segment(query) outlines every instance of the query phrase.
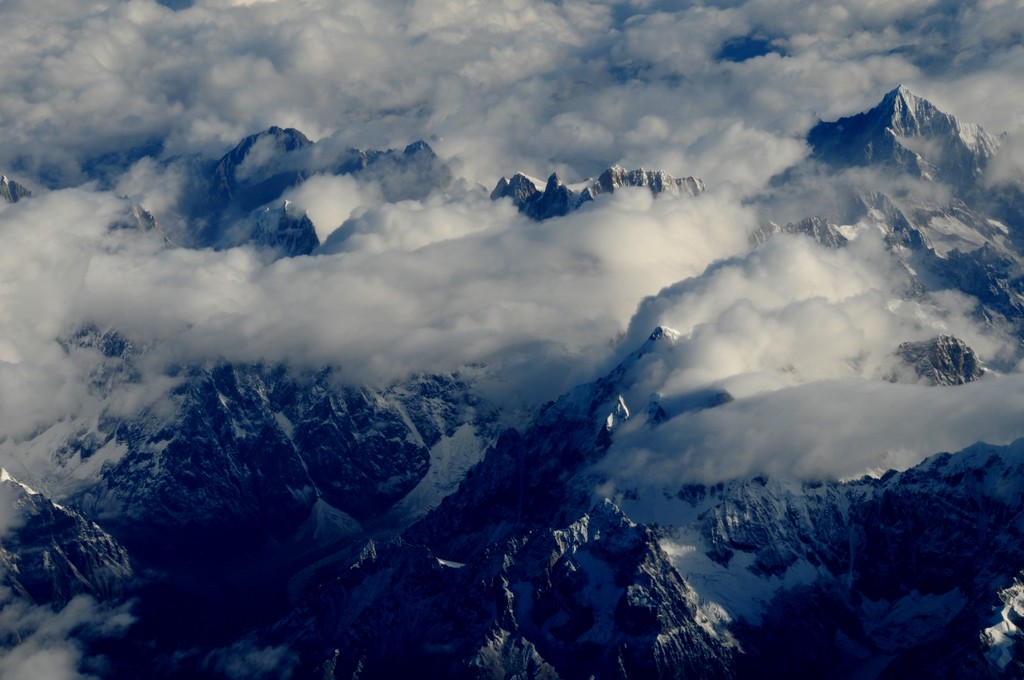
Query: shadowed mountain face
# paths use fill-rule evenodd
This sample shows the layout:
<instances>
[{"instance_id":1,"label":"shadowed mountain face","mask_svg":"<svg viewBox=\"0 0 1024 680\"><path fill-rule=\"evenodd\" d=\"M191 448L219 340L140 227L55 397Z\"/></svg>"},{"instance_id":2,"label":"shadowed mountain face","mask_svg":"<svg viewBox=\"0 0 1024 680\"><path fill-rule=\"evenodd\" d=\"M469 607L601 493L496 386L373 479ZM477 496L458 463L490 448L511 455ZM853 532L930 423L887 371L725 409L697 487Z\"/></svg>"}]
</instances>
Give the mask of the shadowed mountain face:
<instances>
[{"instance_id":1,"label":"shadowed mountain face","mask_svg":"<svg viewBox=\"0 0 1024 680\"><path fill-rule=\"evenodd\" d=\"M819 214L780 227L769 221L771 210L779 205L773 198L765 199L765 225L752 238L759 243L777 232L805 233L823 243L840 246L847 238L835 225L867 225L881 230L892 251L914 277L915 285L928 292L950 288L965 292L977 300L976 316L987 325L1007 327L1023 338L1024 287L1020 274L1024 256L1024 221L1017 206L1021 192L1019 182L992 183L986 173L1000 152L999 140L972 123L962 122L901 86L886 94L879 104L867 112L815 125L806 136L812 152L810 158L775 178L772 195L803 194L819 207Z\"/></svg>"},{"instance_id":2,"label":"shadowed mountain face","mask_svg":"<svg viewBox=\"0 0 1024 680\"><path fill-rule=\"evenodd\" d=\"M301 647L327 661L328 677L383 677L425 669L449 677L740 677L825 677L841 671L885 677L994 676L1019 654L1017 628L1008 628L1007 649L982 633L998 623L992 612L1009 599L1024 551L1016 521L1024 511L1024 443L1003 447L978 445L960 453L939 455L905 472L841 483L776 481L760 477L713 485L664 486L591 506L593 490L603 481L596 462L614 455L619 427L658 427L664 422L624 403L622 396L661 353L671 351L676 336L662 329L604 379L575 389L547 408L525 433L506 432L456 492L396 541L368 544L361 553L324 570L302 613L291 622L303 631ZM656 511L659 524L646 527L630 518L649 516ZM958 343L941 337L933 345L950 348Z\"/></svg>"},{"instance_id":3,"label":"shadowed mountain face","mask_svg":"<svg viewBox=\"0 0 1024 680\"><path fill-rule=\"evenodd\" d=\"M28 189L14 181L8 179L5 175L0 178L0 199L9 203L15 203L24 198L30 197L33 194Z\"/></svg>"},{"instance_id":4,"label":"shadowed mountain face","mask_svg":"<svg viewBox=\"0 0 1024 680\"><path fill-rule=\"evenodd\" d=\"M597 180L588 180L580 187L573 188L568 186L555 174L551 175L543 189L539 189L535 181L520 173L515 174L511 179L501 178L491 193L492 200L511 198L514 205L525 215L537 221L568 214L602 194L611 193L622 187L640 187L649 189L655 196L662 194L670 196L696 196L705 191L704 183L698 178L691 177L677 178L660 171L627 170L619 166L612 166L603 172Z\"/></svg>"},{"instance_id":5,"label":"shadowed mountain face","mask_svg":"<svg viewBox=\"0 0 1024 680\"><path fill-rule=\"evenodd\" d=\"M265 131L247 137L217 162L211 175L209 187L209 201L216 206L236 202L242 210L249 211L281 195L283 191L301 182L306 172L295 160L301 150L314 146L313 142L300 132L292 128L284 129L274 126Z\"/></svg>"},{"instance_id":6,"label":"shadowed mountain face","mask_svg":"<svg viewBox=\"0 0 1024 680\"><path fill-rule=\"evenodd\" d=\"M830 122L821 122L808 133L807 140L812 148L812 157L836 168L879 166L924 179L947 182L962 192L972 190L982 178L988 163L998 150L998 140L974 124L961 122L954 117L940 111L932 104L901 86L886 94L879 104L868 112Z\"/></svg>"},{"instance_id":7,"label":"shadowed mountain face","mask_svg":"<svg viewBox=\"0 0 1024 680\"><path fill-rule=\"evenodd\" d=\"M0 469L0 510L4 523L0 528L0 583L25 600L59 609L65 606L77 595L88 595L103 600L115 600L126 592L134 572L127 551L113 537L80 513L55 503L12 478L6 471Z\"/></svg>"},{"instance_id":8,"label":"shadowed mountain face","mask_svg":"<svg viewBox=\"0 0 1024 680\"><path fill-rule=\"evenodd\" d=\"M286 228L293 236L267 235L266 212L284 204L283 194L315 175L352 175L363 181L376 184L387 201L422 199L435 190L447 188L452 180L451 170L436 155L426 142L418 141L400 150L364 150L338 147L332 140L312 141L297 129L274 127L247 137L210 167L199 169L195 193L198 197L191 211L193 221L188 246L228 248L247 243L268 247L285 256L309 254L319 243L311 224L300 229L300 236L294 227Z\"/></svg>"},{"instance_id":9,"label":"shadowed mountain face","mask_svg":"<svg viewBox=\"0 0 1024 680\"><path fill-rule=\"evenodd\" d=\"M942 335L928 341L902 343L897 350L898 356L913 369L918 377L932 385L960 385L977 380L984 375L985 371L976 354L968 345L958 338Z\"/></svg>"},{"instance_id":10,"label":"shadowed mountain face","mask_svg":"<svg viewBox=\"0 0 1024 680\"><path fill-rule=\"evenodd\" d=\"M721 483L699 483L656 468L693 455L671 432L696 414L714 417L750 408L746 396L719 380L681 390L650 389L684 357L701 360L690 341L703 330L699 322L685 333L643 326L603 374L544 405L514 403L515 419L495 411L474 377L502 367L476 365L374 385L353 383L342 366L298 369L284 363L205 361L151 367L160 346L88 324L61 336L58 347L80 367L87 406L17 441L25 460L46 459L44 496L2 477L0 500L14 507L0 550L4 589L22 605L65 606L81 594L115 608L126 595L138 597L138 624L111 657L110 677L224 677L233 653L280 677L367 678L987 677L1021 669L1024 445L975 445L955 454L939 454L912 468L854 480L775 479L744 473ZM773 185L773 192L825 186L834 209L790 221L766 219L750 236L753 261L784 239L836 259L856 251L866 230L881 231L874 254L907 275L906 304L952 290L993 333L1024 335L1024 268L1014 224L1001 222L982 180L999 149L995 139L900 88L868 112L815 126L807 136L813 156ZM449 167L423 142L390 151L342 149L275 126L248 138L200 173L190 246L257 248L270 267L299 268L323 252L313 224L283 196L315 174L348 174L376 185L387 200L420 199L451 186ZM955 336L917 328L884 349L887 363L866 384L908 389L907 395L964 393L1003 378L986 357ZM691 201L706 191L701 180L612 166L594 180L568 186L555 174L543 185L522 174L500 180L492 193L535 221L563 216L584 206L597 217L604 193L647 190L661 201ZM160 230L152 213L132 205L112 227L146 236ZM29 195L5 179L6 200ZM736 263L718 260L702 277Z\"/></svg>"},{"instance_id":11,"label":"shadowed mountain face","mask_svg":"<svg viewBox=\"0 0 1024 680\"><path fill-rule=\"evenodd\" d=\"M135 540L149 545L148 532L160 526L164 546L199 538L259 547L267 539L288 540L319 505L333 509L343 530L384 513L421 482L430 467L431 448L474 417L472 399L465 384L456 376L422 376L382 390L342 384L330 369L311 373L291 372L286 366L220 364L182 368L167 399L128 418L114 416L106 405L96 419L55 425L44 437L56 442L67 484L73 485L76 502ZM68 352L99 350L104 357L96 370L95 393L104 403L137 381L136 367L147 351L114 333L85 329L64 341Z\"/></svg>"}]
</instances>

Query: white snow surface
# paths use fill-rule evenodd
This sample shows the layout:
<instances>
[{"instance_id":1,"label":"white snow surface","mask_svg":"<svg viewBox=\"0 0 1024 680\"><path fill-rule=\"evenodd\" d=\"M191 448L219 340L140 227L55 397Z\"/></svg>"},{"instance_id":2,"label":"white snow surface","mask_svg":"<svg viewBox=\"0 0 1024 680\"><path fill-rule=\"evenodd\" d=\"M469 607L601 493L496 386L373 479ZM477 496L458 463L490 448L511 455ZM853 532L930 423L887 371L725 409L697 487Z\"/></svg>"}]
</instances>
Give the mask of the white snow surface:
<instances>
[{"instance_id":1,"label":"white snow surface","mask_svg":"<svg viewBox=\"0 0 1024 680\"><path fill-rule=\"evenodd\" d=\"M489 443L479 436L475 427L470 424L463 424L450 437L445 436L430 449L430 466L427 473L413 489L388 513L390 518L400 524L408 523L422 516L435 507L447 496L456 490L470 468L481 460Z\"/></svg>"},{"instance_id":2,"label":"white snow surface","mask_svg":"<svg viewBox=\"0 0 1024 680\"><path fill-rule=\"evenodd\" d=\"M364 529L359 522L343 511L318 498L313 506L307 519L294 536L294 540L300 542L308 541L318 545L326 545L360 533Z\"/></svg>"}]
</instances>

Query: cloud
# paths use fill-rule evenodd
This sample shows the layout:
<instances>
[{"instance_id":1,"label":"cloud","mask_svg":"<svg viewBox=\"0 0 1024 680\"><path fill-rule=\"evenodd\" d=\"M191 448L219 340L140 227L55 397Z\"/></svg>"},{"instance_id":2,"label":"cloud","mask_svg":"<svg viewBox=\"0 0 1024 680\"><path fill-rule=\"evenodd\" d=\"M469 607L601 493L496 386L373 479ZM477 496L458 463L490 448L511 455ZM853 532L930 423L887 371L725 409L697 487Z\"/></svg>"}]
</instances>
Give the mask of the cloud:
<instances>
[{"instance_id":1,"label":"cloud","mask_svg":"<svg viewBox=\"0 0 1024 680\"><path fill-rule=\"evenodd\" d=\"M866 227L847 249L825 249L806 236L776 237L744 256L716 263L700 277L682 281L643 301L633 319L625 346L637 346L656 326L668 326L684 334L681 350L698 376L690 388L753 370L788 370L803 381L852 375L878 377L880 357L893 352L899 337L932 333L943 325L941 308L904 301L910 289L909 277L886 251L880 235Z\"/></svg>"},{"instance_id":2,"label":"cloud","mask_svg":"<svg viewBox=\"0 0 1024 680\"><path fill-rule=\"evenodd\" d=\"M623 428L600 469L617 489L626 490L637 486L673 488L688 483L711 483L759 474L784 478L821 479L852 478L889 469L906 469L938 451L957 451L979 440L1000 445L1024 436L1019 414L1024 406L1024 384L1019 374L957 387L941 388L853 379L819 381L756 394L713 409L680 415L652 430L638 421L633 429Z\"/></svg>"},{"instance_id":3,"label":"cloud","mask_svg":"<svg viewBox=\"0 0 1024 680\"><path fill-rule=\"evenodd\" d=\"M129 613L129 605L111 606L99 603L92 596L78 595L60 608L35 603L5 585L0 585L0 677L12 680L75 680L97 677L105 668L105 659L87 653L88 641L122 635L136 619ZM26 519L22 501L25 492L11 481L0 481L0 540L9 539L10 533L22 527ZM5 555L0 571L5 570L8 559ZM17 546L21 541L16 538L11 544Z\"/></svg>"},{"instance_id":4,"label":"cloud","mask_svg":"<svg viewBox=\"0 0 1024 680\"><path fill-rule=\"evenodd\" d=\"M738 145L734 130L744 130L746 140L774 138L773 146L793 145L815 116L832 117L862 109L899 81L943 95L967 112L986 114L966 93L996 95L1005 109L1020 111L1010 94L1019 82L1019 48L1013 42L1021 20L1011 3L959 7L943 2L828 4L774 0L680 6L665 2L623 4L513 0L493 3L307 2L298 9L279 2L156 3L149 0L84 4L51 0L45 4L5 3L0 36L15 66L0 76L6 95L0 109L6 132L0 142L0 166L48 187L76 184L93 175L113 180L124 164L150 154L164 160L195 153L216 158L243 136L274 124L297 127L315 139L336 134L345 145L384 148L432 137L443 155L457 157L467 178L489 184L518 168L539 175L557 167L577 179L621 160L631 165L680 164L663 168L675 174L705 174L711 182L748 181L763 160L734 153L717 156L722 165L705 170L699 162L713 159L711 139ZM715 59L726 40L760 34L779 46L779 51L734 63ZM657 118L665 124L652 136L650 122ZM936 59L936 53L977 57ZM705 155L690 148L701 139Z\"/></svg>"},{"instance_id":5,"label":"cloud","mask_svg":"<svg viewBox=\"0 0 1024 680\"><path fill-rule=\"evenodd\" d=\"M340 176L318 175L307 180L285 195L295 203L298 210L307 212L317 231L319 239L323 243L344 222L354 215L357 211L361 213L374 206L380 205L383 201L374 186L359 182L350 176Z\"/></svg>"},{"instance_id":6,"label":"cloud","mask_svg":"<svg viewBox=\"0 0 1024 680\"><path fill-rule=\"evenodd\" d=\"M801 237L778 237L751 251L746 237L764 217L783 222L833 210L837 185L875 185L878 176L862 170L779 188L769 180L809 153L803 137L814 123L867 110L901 81L948 112L1008 136L990 172L992 180L1018 179L1023 166L1024 5L1018 0L940 0L816 2L811 0L597 0L402 0L288 3L275 0L7 0L1 2L0 171L34 190L36 197L0 209L0 461L53 480L53 452L71 424L93 422L101 407L126 416L159 402L175 383L164 375L167 364L266 361L309 367L335 365L348 382L386 383L415 373L486 364L478 390L510 409L535 405L605 373L661 324L682 333L672 349L645 356L623 394L634 417L619 428L600 470L618 490L763 474L842 478L912 464L937 451L1021 437L1024 380L999 329L980 327L962 293L916 291L868 223L848 248L830 252ZM273 261L249 246L221 251L166 247L158 235L107 229L134 202L151 209L172 239L187 244L196 170L269 125L298 128L325 150L398 147L425 138L462 180L446 191L399 201L378 182L317 174L285 195L311 218L325 247L320 255ZM81 596L58 611L29 604L0 588L0 676L17 678L104 676L103 662L88 655L89 640L123 633L131 617ZM566 217L536 224L486 194L500 176L519 171L578 182L615 163L704 178L711 191L695 199L655 199L640 189L607 195ZM961 388L888 383L899 342L956 334L1005 373ZM88 383L103 358L93 350L66 351L58 341L87 324L116 329L151 349L138 366L143 378L105 401ZM232 677L283 677L295 667L287 649L243 641L205 655L205 671ZM693 410L702 396L724 390L735 399L714 408ZM20 518L0 501L0 532L16 529ZM654 400L669 418L656 426L646 416ZM920 195L920 186L888 186Z\"/></svg>"},{"instance_id":7,"label":"cloud","mask_svg":"<svg viewBox=\"0 0 1024 680\"><path fill-rule=\"evenodd\" d=\"M84 358L67 356L53 339L87 321L160 341L153 354L163 360L295 360L339 364L353 379L386 380L414 371L450 369L476 360L516 367L514 393L550 394L604 366L614 339L628 330L628 350L658 323L677 324L687 335L686 362L673 371L674 390L717 381L737 390L879 376L885 370L889 347L943 328L959 333L988 357L1001 353L1000 340L973 327L955 294L902 302L904 281L869 237L842 254L822 254L797 241L780 240L743 259L730 259L691 281L716 259L740 256L759 215L744 201L763 192L770 178L808 153L802 138L815 120L864 111L901 80L949 111L998 130L1020 128L1020 3L987 1L966 6L939 0L900 3L757 0L700 3L507 0L500 2L227 2L10 1L0 6L0 38L12 67L2 71L0 170L50 194L0 210L0 317L5 329L0 351L0 432L20 433L83 407ZM193 227L182 216L194 162L219 158L245 135L276 125L296 127L331 148L395 148L426 138L467 182L448 194L388 204L373 183L318 175L286 196L311 215L326 254L271 263L247 247L223 252L166 249L135 234L108 234L104 226L125 206L120 194L151 208L172 238ZM652 200L643 192L620 191L562 219L535 225L485 195L498 177L520 170L543 177L555 169L570 181L597 174L613 162L703 177L713 190L695 201ZM772 217L783 222L819 212L832 187L810 180L799 195L775 196ZM722 45L750 35L772 47L750 58L722 60ZM670 285L664 295L645 303L628 329L638 301Z\"/></svg>"},{"instance_id":8,"label":"cloud","mask_svg":"<svg viewBox=\"0 0 1024 680\"><path fill-rule=\"evenodd\" d=\"M978 440L1004 444L1024 435L1019 415L1024 403L1024 384L1019 374L995 376L964 387L942 388L888 382L898 364L894 352L899 343L952 333L966 339L986 360L1013 355L1011 342L974 321L964 295L948 291L922 296L909 294L908 272L898 267L873 228L865 227L846 249L825 249L806 236L777 236L744 256L717 262L700 276L680 282L645 300L639 307L623 347L636 347L655 326L671 327L680 333L672 345L642 357L622 392L633 418L614 433L614 445L598 469L620 490L640 485L719 481L756 474L804 478L845 478L892 468L906 468L939 451L956 451ZM725 405L694 411L694 395L706 393L725 390L735 399ZM654 403L661 407L661 423L649 420Z\"/></svg>"},{"instance_id":9,"label":"cloud","mask_svg":"<svg viewBox=\"0 0 1024 680\"><path fill-rule=\"evenodd\" d=\"M505 202L494 203L481 192L452 201L437 197L367 208L345 222L328 242L336 254L267 262L249 248L222 252L170 249L142 256L136 251L97 252L78 287L74 316L133 335L167 339L167 350L178 354L175 359L221 356L230 360L302 360L338 364L360 379L394 378L411 371L453 369L468 362L496 359L511 347L550 342L559 354L597 347L600 353L623 328L643 291L660 288L681 276L697 273L710 259L742 250L752 222L748 212L711 195L694 200L653 199L646 191L625 191L566 218L540 223L528 221Z\"/></svg>"},{"instance_id":10,"label":"cloud","mask_svg":"<svg viewBox=\"0 0 1024 680\"><path fill-rule=\"evenodd\" d=\"M218 649L207 654L201 665L202 669L207 672L214 672L221 676L234 680L240 680L252 678L278 678L285 680L292 677L298 662L297 655L284 646L275 646L261 647L249 640L243 639L226 648Z\"/></svg>"},{"instance_id":11,"label":"cloud","mask_svg":"<svg viewBox=\"0 0 1024 680\"><path fill-rule=\"evenodd\" d=\"M125 607L109 608L84 595L77 596L61 609L55 611L47 607L35 605L15 596L9 588L0 586L0 677L12 680L78 680L103 676L104 659L87 655L85 640L119 636L135 621Z\"/></svg>"},{"instance_id":12,"label":"cloud","mask_svg":"<svg viewBox=\"0 0 1024 680\"><path fill-rule=\"evenodd\" d=\"M536 401L552 397L588 375L589 369L604 358L644 294L701 271L710 260L743 251L754 216L727 194L710 193L694 199L653 198L647 190L625 190L606 197L567 217L536 224L520 215L509 202L492 202L484 191L468 189L450 196L432 195L423 200L380 204L374 189L345 178L318 177L289 195L313 213L323 236L344 219L328 240L327 255L271 261L250 247L222 251L164 248L158 235L106 228L126 210L129 203L108 193L84 189L57 190L0 212L0 237L12 247L1 254L4 274L0 281L0 315L7 329L0 354L0 431L23 438L43 424L87 410L97 397L89 393L87 378L101 357L89 352L66 353L57 340L86 325L110 328L153 348L142 366L146 378L126 403L148 403L161 388L160 366L168 362L259 361L338 366L349 380L382 383L422 371L454 370L473 362L514 365L501 389ZM146 175L137 165L132 178Z\"/></svg>"}]
</instances>

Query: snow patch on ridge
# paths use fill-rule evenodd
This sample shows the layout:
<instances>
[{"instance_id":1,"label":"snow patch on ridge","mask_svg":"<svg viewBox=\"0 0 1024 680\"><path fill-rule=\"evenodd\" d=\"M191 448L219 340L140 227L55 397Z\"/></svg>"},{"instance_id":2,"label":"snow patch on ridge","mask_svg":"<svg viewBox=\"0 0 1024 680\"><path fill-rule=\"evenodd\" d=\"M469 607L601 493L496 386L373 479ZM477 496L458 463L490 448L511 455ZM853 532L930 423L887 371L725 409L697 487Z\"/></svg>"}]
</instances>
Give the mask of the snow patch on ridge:
<instances>
[{"instance_id":1,"label":"snow patch on ridge","mask_svg":"<svg viewBox=\"0 0 1024 680\"><path fill-rule=\"evenodd\" d=\"M406 497L401 500L389 514L391 518L401 523L407 523L421 516L439 504L447 496L456 490L470 468L481 459L487 446L485 441L480 438L475 427L468 423L462 425L450 436L443 436L430 450L430 466L427 473Z\"/></svg>"}]
</instances>

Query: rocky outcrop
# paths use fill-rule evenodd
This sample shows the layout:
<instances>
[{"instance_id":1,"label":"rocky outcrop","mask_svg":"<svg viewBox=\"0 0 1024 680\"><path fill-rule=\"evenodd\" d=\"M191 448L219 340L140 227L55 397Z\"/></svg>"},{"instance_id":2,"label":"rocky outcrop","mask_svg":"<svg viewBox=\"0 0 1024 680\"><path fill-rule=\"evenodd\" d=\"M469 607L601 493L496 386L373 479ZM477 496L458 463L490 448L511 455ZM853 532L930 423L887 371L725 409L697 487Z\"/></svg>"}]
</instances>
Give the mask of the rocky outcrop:
<instances>
[{"instance_id":1,"label":"rocky outcrop","mask_svg":"<svg viewBox=\"0 0 1024 680\"><path fill-rule=\"evenodd\" d=\"M32 193L27 188L3 175L0 178L0 200L10 203L15 203L24 198L31 197Z\"/></svg>"},{"instance_id":2,"label":"rocky outcrop","mask_svg":"<svg viewBox=\"0 0 1024 680\"><path fill-rule=\"evenodd\" d=\"M537 182L521 173L514 174L511 179L502 177L491 193L491 200L510 198L519 211L536 221L568 214L602 194L611 193L622 187L637 187L646 188L656 195L666 194L672 196L695 196L706 191L703 181L695 177L675 178L661 171L628 170L616 165L605 170L597 180L589 180L578 187L567 186L556 173L551 175L542 189L538 188Z\"/></svg>"},{"instance_id":3,"label":"rocky outcrop","mask_svg":"<svg viewBox=\"0 0 1024 680\"><path fill-rule=\"evenodd\" d=\"M840 231L837 225L823 218L812 216L796 222L790 222L783 226L770 221L763 225L750 235L751 245L760 245L772 237L779 234L796 234L808 236L824 247L835 249L847 246L848 240Z\"/></svg>"},{"instance_id":4,"label":"rocky outcrop","mask_svg":"<svg viewBox=\"0 0 1024 680\"><path fill-rule=\"evenodd\" d=\"M897 355L907 366L911 368L918 379L933 385L961 385L978 379L986 373L976 354L966 343L955 337L942 335L927 341L902 343L897 350Z\"/></svg>"},{"instance_id":5,"label":"rocky outcrop","mask_svg":"<svg viewBox=\"0 0 1024 680\"><path fill-rule=\"evenodd\" d=\"M127 552L110 534L75 510L55 503L14 479L4 470L0 469L0 555L0 583L19 597L33 604L51 606L55 611L65 606L77 595L89 595L100 600L115 600L124 594L133 575L133 568Z\"/></svg>"}]
</instances>

